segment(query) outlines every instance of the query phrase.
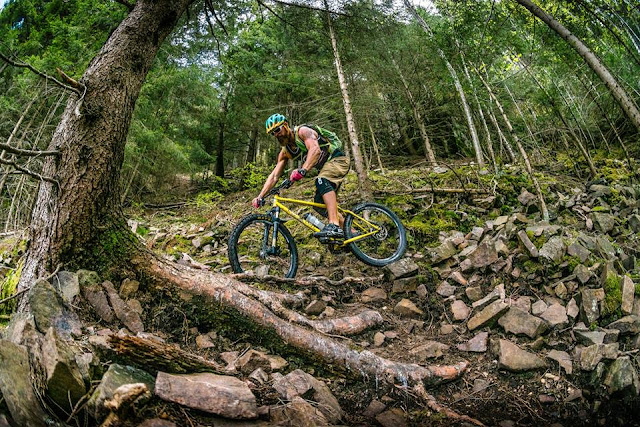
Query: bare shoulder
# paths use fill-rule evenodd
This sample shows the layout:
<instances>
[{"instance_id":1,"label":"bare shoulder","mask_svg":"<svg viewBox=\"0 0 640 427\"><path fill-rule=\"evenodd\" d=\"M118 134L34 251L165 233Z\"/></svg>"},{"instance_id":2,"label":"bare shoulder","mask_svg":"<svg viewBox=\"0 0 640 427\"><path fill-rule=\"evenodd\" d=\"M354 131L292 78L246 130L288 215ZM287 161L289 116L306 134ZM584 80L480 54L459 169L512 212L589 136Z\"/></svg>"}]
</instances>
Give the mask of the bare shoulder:
<instances>
[{"instance_id":1,"label":"bare shoulder","mask_svg":"<svg viewBox=\"0 0 640 427\"><path fill-rule=\"evenodd\" d=\"M308 139L317 140L318 136L317 132L311 128L306 126L300 126L298 129L298 134L301 139L305 141Z\"/></svg>"}]
</instances>

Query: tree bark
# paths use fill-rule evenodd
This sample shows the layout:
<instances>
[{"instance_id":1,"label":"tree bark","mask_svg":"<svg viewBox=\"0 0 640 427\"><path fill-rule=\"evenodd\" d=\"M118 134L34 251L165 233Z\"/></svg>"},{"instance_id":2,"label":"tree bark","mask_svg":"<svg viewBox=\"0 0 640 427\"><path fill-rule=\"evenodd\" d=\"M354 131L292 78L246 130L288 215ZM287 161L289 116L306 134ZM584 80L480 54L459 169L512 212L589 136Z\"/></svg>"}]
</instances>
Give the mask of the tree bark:
<instances>
[{"instance_id":1,"label":"tree bark","mask_svg":"<svg viewBox=\"0 0 640 427\"><path fill-rule=\"evenodd\" d=\"M121 211L119 182L126 138L135 104L142 85L162 42L169 34L186 8L194 0L140 0L112 34L95 58L90 63L80 81L88 88L83 100L74 97L69 100L49 146L49 150L58 150L61 154L58 159L48 159L43 169L43 175L56 178L58 185L43 181L39 189L30 227L29 242L18 290L24 289L48 271L52 271L61 263L68 263L80 256L106 256L104 245L92 245L102 236L112 241L112 250L121 251L127 247L126 242L117 242L117 236L129 236ZM19 310L27 310L26 298L20 301Z\"/></svg>"},{"instance_id":2,"label":"tree bark","mask_svg":"<svg viewBox=\"0 0 640 427\"><path fill-rule=\"evenodd\" d=\"M384 168L381 159L379 151L377 142L375 137L375 133L373 129L368 115L365 117L367 118L367 122L371 135L373 148L375 153L380 170L383 175L384 175Z\"/></svg>"},{"instance_id":3,"label":"tree bark","mask_svg":"<svg viewBox=\"0 0 640 427\"><path fill-rule=\"evenodd\" d=\"M358 139L356 127L352 112L351 103L338 49L336 36L334 31L327 1L325 0L324 5L326 10L329 32L334 56L334 60L342 95L348 132L350 138L354 164L358 178L358 184L360 192L363 198L368 199L370 194L369 182L366 169L364 166Z\"/></svg>"},{"instance_id":4,"label":"tree bark","mask_svg":"<svg viewBox=\"0 0 640 427\"><path fill-rule=\"evenodd\" d=\"M586 62L589 66L599 77L607 87L616 101L632 123L640 133L640 111L633 101L616 79L606 67L592 51L579 39L549 14L529 0L514 0L518 3L530 11L535 16L544 22L569 44Z\"/></svg>"}]
</instances>

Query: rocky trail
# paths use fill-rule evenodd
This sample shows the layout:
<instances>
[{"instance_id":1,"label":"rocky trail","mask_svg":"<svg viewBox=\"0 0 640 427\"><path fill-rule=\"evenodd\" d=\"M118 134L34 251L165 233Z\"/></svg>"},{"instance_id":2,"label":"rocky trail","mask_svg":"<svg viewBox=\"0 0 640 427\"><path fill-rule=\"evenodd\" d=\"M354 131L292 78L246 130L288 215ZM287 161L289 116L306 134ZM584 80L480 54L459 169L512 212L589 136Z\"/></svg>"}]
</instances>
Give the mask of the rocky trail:
<instances>
[{"instance_id":1,"label":"rocky trail","mask_svg":"<svg viewBox=\"0 0 640 427\"><path fill-rule=\"evenodd\" d=\"M33 285L28 294L33 316L15 316L3 333L0 360L11 360L15 369L0 369L0 415L0 427L52 417L72 425L194 426L199 425L487 425L638 425L636 414L640 412L640 291L639 280L640 186L627 180L605 179L580 185L550 178L546 184L551 221L542 221L535 196L527 191L517 168L509 176L495 179L487 194L435 197L433 192L402 194L402 174L381 177L378 184L393 183L382 200L400 214L411 237L405 259L382 269L366 266L347 253L332 254L302 230L292 226L302 259L296 279L284 279L262 272L232 276L256 289L289 293L284 302L270 305L272 309L351 348L405 364L459 366L459 378L426 390L397 380L393 386L366 373L347 375L332 366L273 345L268 334L253 342L217 318L195 320L185 306L133 279L110 282L90 270L62 271ZM170 210L139 210L128 223L149 250L191 268L231 274L226 255L226 241L235 222L249 211L250 192L232 194L209 205ZM36 391L22 383L29 374L29 358L42 358L42 383ZM475 174L464 170L450 174L451 186L483 180ZM356 201L352 176L343 193L346 204ZM17 253L4 252L3 265L16 267ZM45 402L50 414L38 412L36 402ZM298 196L309 196L311 187L300 186ZM37 343L38 351L24 349L29 340ZM431 182L432 189L446 183Z\"/></svg>"}]
</instances>

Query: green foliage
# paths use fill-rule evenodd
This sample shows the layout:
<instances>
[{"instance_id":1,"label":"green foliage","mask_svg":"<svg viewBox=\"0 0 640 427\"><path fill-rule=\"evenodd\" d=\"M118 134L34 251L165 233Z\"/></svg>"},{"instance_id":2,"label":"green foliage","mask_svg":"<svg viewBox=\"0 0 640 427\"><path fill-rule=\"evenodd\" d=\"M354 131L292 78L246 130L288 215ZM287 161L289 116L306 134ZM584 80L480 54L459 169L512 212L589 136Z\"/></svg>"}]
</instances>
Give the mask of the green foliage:
<instances>
[{"instance_id":1,"label":"green foliage","mask_svg":"<svg viewBox=\"0 0 640 427\"><path fill-rule=\"evenodd\" d=\"M606 278L604 286L605 298L602 304L602 309L601 314L603 318L607 318L614 320L621 317L622 287L622 281L619 275L611 274Z\"/></svg>"},{"instance_id":2,"label":"green foliage","mask_svg":"<svg viewBox=\"0 0 640 427\"><path fill-rule=\"evenodd\" d=\"M13 296L17 288L20 277L23 263L20 263L16 269L12 269L7 272L0 282L0 300ZM12 313L15 309L17 300L14 299L0 306L0 314L4 315Z\"/></svg>"},{"instance_id":3,"label":"green foliage","mask_svg":"<svg viewBox=\"0 0 640 427\"><path fill-rule=\"evenodd\" d=\"M198 194L195 201L198 208L206 207L210 207L218 202L223 199L224 195L219 192L214 190L215 191L203 193Z\"/></svg>"},{"instance_id":4,"label":"green foliage","mask_svg":"<svg viewBox=\"0 0 640 427\"><path fill-rule=\"evenodd\" d=\"M249 163L241 168L235 169L230 172L230 180L239 184L239 189L256 189L261 188L272 169L273 165L259 166L253 163Z\"/></svg>"}]
</instances>

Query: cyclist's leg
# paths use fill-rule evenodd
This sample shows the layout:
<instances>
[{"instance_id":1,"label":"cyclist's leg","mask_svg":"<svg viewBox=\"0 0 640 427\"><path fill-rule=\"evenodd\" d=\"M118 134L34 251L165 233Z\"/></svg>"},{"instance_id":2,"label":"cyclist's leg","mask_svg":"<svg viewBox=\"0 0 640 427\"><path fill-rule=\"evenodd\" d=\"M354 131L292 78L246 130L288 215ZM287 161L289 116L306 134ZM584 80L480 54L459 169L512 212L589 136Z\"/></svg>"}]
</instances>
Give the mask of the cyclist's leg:
<instances>
[{"instance_id":1,"label":"cyclist's leg","mask_svg":"<svg viewBox=\"0 0 640 427\"><path fill-rule=\"evenodd\" d=\"M326 206L327 212L322 214L329 218L329 222L341 226L344 220L340 221L337 209L337 192L342 182L348 173L350 162L348 157L344 156L340 156L329 160L322 168L316 179L316 195L314 199L317 201L321 197Z\"/></svg>"}]
</instances>

